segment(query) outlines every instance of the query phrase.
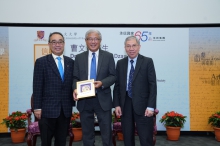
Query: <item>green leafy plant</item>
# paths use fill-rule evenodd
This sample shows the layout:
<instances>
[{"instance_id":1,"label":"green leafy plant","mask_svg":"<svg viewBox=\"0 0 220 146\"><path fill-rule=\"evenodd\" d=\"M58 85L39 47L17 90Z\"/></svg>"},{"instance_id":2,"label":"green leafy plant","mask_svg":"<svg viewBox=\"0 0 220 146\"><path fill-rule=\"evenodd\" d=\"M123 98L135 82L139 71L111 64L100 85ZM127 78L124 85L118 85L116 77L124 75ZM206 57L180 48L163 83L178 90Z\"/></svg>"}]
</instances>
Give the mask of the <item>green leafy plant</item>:
<instances>
[{"instance_id":1,"label":"green leafy plant","mask_svg":"<svg viewBox=\"0 0 220 146\"><path fill-rule=\"evenodd\" d=\"M74 112L71 117L71 122L72 128L80 128L81 126L80 122L77 122L76 119L80 119L80 113L78 112Z\"/></svg>"},{"instance_id":2,"label":"green leafy plant","mask_svg":"<svg viewBox=\"0 0 220 146\"><path fill-rule=\"evenodd\" d=\"M21 111L15 111L17 112L12 112L12 114L8 114L10 115L2 120L4 121L0 124L5 124L7 128L14 129L16 131L18 130L16 129L26 128L27 122L27 114L25 113L19 112Z\"/></svg>"},{"instance_id":3,"label":"green leafy plant","mask_svg":"<svg viewBox=\"0 0 220 146\"><path fill-rule=\"evenodd\" d=\"M220 111L219 111L215 113L210 116L208 120L208 124L212 124L210 125L214 127L220 128Z\"/></svg>"},{"instance_id":4,"label":"green leafy plant","mask_svg":"<svg viewBox=\"0 0 220 146\"><path fill-rule=\"evenodd\" d=\"M173 111L172 111L165 113L160 120L161 123L165 125L163 126L178 127L182 127L180 128L184 127L184 123L186 122L185 118L186 120L186 116L183 116L183 115Z\"/></svg>"}]
</instances>

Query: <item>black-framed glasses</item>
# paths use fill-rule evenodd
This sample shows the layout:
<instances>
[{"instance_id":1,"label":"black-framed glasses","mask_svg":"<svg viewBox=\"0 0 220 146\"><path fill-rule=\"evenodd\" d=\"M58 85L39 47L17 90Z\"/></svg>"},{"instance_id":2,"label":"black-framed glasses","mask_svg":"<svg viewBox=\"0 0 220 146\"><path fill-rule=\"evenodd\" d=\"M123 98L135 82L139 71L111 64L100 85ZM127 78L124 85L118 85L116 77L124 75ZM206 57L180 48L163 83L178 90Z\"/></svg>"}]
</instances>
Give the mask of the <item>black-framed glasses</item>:
<instances>
[{"instance_id":1,"label":"black-framed glasses","mask_svg":"<svg viewBox=\"0 0 220 146\"><path fill-rule=\"evenodd\" d=\"M86 40L90 42L94 41L97 42L102 39L96 38L87 38Z\"/></svg>"},{"instance_id":2,"label":"black-framed glasses","mask_svg":"<svg viewBox=\"0 0 220 146\"><path fill-rule=\"evenodd\" d=\"M57 45L63 45L64 43L64 41L56 41L58 42L54 41L51 41L50 43L55 46L55 45L59 44Z\"/></svg>"}]
</instances>

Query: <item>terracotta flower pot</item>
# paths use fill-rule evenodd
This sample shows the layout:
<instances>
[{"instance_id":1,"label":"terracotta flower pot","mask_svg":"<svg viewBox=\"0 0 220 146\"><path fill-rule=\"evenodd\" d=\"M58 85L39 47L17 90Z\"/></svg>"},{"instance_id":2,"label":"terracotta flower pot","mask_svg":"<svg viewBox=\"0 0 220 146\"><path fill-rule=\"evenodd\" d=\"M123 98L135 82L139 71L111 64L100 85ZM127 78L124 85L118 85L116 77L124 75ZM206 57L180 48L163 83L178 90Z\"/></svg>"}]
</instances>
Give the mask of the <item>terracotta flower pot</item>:
<instances>
[{"instance_id":1,"label":"terracotta flower pot","mask_svg":"<svg viewBox=\"0 0 220 146\"><path fill-rule=\"evenodd\" d=\"M14 129L10 129L11 133L11 138L13 143L20 143L24 142L24 141L26 130L25 128L21 129L18 129L16 132Z\"/></svg>"},{"instance_id":2,"label":"terracotta flower pot","mask_svg":"<svg viewBox=\"0 0 220 146\"><path fill-rule=\"evenodd\" d=\"M179 140L180 132L181 127L171 127L167 126L166 129L167 136L167 140L175 141Z\"/></svg>"},{"instance_id":3,"label":"terracotta flower pot","mask_svg":"<svg viewBox=\"0 0 220 146\"><path fill-rule=\"evenodd\" d=\"M213 128L215 133L215 137L217 141L220 141L220 128L214 127Z\"/></svg>"},{"instance_id":4,"label":"terracotta flower pot","mask_svg":"<svg viewBox=\"0 0 220 146\"><path fill-rule=\"evenodd\" d=\"M117 138L119 141L123 141L124 140L123 137L123 133L122 132L118 132L117 134Z\"/></svg>"},{"instance_id":5,"label":"terracotta flower pot","mask_svg":"<svg viewBox=\"0 0 220 146\"><path fill-rule=\"evenodd\" d=\"M74 135L74 140L72 141L81 141L82 139L82 128L72 128L72 131Z\"/></svg>"}]
</instances>

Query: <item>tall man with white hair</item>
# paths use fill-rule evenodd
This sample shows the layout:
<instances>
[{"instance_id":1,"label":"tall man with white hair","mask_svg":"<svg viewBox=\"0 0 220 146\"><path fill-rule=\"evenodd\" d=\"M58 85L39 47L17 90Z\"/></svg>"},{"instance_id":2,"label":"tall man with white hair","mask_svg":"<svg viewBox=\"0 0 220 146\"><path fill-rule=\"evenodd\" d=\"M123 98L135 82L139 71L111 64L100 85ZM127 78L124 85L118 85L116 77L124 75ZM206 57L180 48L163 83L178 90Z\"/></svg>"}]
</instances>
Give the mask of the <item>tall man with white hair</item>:
<instances>
[{"instance_id":1,"label":"tall man with white hair","mask_svg":"<svg viewBox=\"0 0 220 146\"><path fill-rule=\"evenodd\" d=\"M74 71L73 75L74 75L73 85L74 93L73 91L74 100L77 101L77 108L80 113L80 119L82 127L83 135L83 146L93 146L95 141L94 124L94 114L98 115L97 116L101 134L103 146L112 146L112 132L111 123L112 121L111 110L113 106L110 86L113 85L116 79L115 74L115 64L113 54L106 51L101 50L100 47L102 39L101 33L97 30L88 30L85 35L85 40L88 50L80 54L76 55L74 67ZM89 79L95 79L94 83L96 94L92 97L81 99L77 98L76 82L79 81L87 80Z\"/></svg>"}]
</instances>

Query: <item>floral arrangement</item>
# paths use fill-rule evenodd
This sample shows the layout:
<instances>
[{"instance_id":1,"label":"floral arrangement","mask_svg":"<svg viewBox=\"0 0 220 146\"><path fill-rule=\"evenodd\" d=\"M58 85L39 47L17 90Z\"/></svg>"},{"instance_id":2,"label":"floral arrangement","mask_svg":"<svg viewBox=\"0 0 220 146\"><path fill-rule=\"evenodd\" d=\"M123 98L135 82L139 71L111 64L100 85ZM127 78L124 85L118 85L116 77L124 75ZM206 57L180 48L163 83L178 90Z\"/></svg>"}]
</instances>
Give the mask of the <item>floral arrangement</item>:
<instances>
[{"instance_id":1,"label":"floral arrangement","mask_svg":"<svg viewBox=\"0 0 220 146\"><path fill-rule=\"evenodd\" d=\"M112 121L113 123L117 122L121 122L121 117L120 116L116 116L115 112L113 112L112 117Z\"/></svg>"},{"instance_id":2,"label":"floral arrangement","mask_svg":"<svg viewBox=\"0 0 220 146\"><path fill-rule=\"evenodd\" d=\"M180 128L184 127L184 123L186 122L185 118L187 117L185 116L183 116L183 115L173 111L172 111L165 113L160 120L160 122L164 124L164 126L177 127L182 127Z\"/></svg>"},{"instance_id":3,"label":"floral arrangement","mask_svg":"<svg viewBox=\"0 0 220 146\"><path fill-rule=\"evenodd\" d=\"M80 128L81 126L80 122L76 122L76 119L80 119L80 113L78 112L74 112L71 117L71 122L72 128Z\"/></svg>"},{"instance_id":4,"label":"floral arrangement","mask_svg":"<svg viewBox=\"0 0 220 146\"><path fill-rule=\"evenodd\" d=\"M210 116L208 120L208 124L212 124L210 125L214 127L220 128L220 111L219 111L215 113Z\"/></svg>"},{"instance_id":5,"label":"floral arrangement","mask_svg":"<svg viewBox=\"0 0 220 146\"><path fill-rule=\"evenodd\" d=\"M5 124L7 128L14 129L16 132L17 130L18 129L25 128L27 124L27 114L25 113L19 112L21 111L15 111L17 112L12 112L12 114L8 114L10 115L2 120L4 121L0 124Z\"/></svg>"}]
</instances>

